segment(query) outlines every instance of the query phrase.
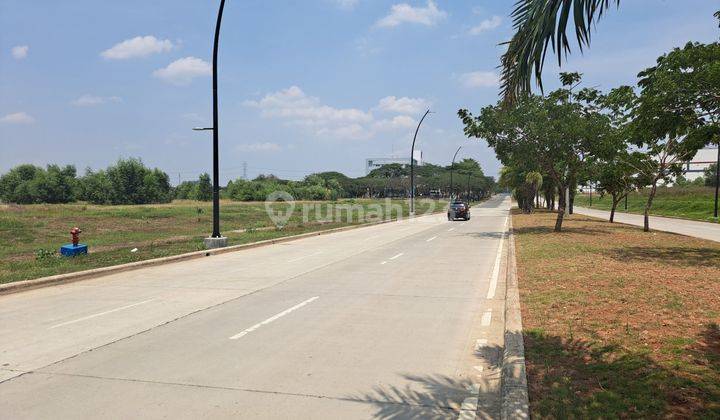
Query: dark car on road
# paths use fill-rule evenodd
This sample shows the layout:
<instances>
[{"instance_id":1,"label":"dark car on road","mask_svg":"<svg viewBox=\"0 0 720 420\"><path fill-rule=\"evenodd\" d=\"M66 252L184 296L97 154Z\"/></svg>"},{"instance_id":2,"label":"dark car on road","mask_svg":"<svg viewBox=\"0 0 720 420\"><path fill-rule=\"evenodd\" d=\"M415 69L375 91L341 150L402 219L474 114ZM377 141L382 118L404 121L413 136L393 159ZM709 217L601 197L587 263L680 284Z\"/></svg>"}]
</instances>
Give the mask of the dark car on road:
<instances>
[{"instance_id":1,"label":"dark car on road","mask_svg":"<svg viewBox=\"0 0 720 420\"><path fill-rule=\"evenodd\" d=\"M460 200L454 200L449 205L447 214L448 220L452 221L456 219L462 219L466 221L470 219L470 208L469 204Z\"/></svg>"}]
</instances>

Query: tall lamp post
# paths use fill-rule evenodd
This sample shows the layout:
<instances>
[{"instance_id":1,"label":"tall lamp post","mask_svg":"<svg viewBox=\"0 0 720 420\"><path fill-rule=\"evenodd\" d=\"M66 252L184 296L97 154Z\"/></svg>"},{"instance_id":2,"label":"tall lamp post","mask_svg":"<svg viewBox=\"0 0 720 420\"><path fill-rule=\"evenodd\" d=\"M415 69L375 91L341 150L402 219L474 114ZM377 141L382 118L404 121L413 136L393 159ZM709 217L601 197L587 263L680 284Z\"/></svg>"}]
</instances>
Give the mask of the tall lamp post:
<instances>
[{"instance_id":1,"label":"tall lamp post","mask_svg":"<svg viewBox=\"0 0 720 420\"><path fill-rule=\"evenodd\" d=\"M718 146L715 175L715 185L714 208L714 217L718 219L718 202L719 198L720 180L720 140L719 138L717 144Z\"/></svg>"},{"instance_id":2,"label":"tall lamp post","mask_svg":"<svg viewBox=\"0 0 720 420\"><path fill-rule=\"evenodd\" d=\"M463 146L459 146L454 155L451 163L450 176L450 197L452 200L454 190L453 185L453 177L454 163L457 156L457 155L462 147Z\"/></svg>"},{"instance_id":3,"label":"tall lamp post","mask_svg":"<svg viewBox=\"0 0 720 420\"><path fill-rule=\"evenodd\" d=\"M213 230L212 235L204 240L206 248L218 248L227 246L227 238L222 236L220 232L220 220L219 195L220 191L219 182L219 138L218 105L218 93L217 88L218 77L217 72L219 39L223 13L225 4L225 0L220 0L219 9L215 28L213 54L213 79L212 83L213 95L213 126L210 128L195 128L199 131L212 129L213 133Z\"/></svg>"},{"instance_id":4,"label":"tall lamp post","mask_svg":"<svg viewBox=\"0 0 720 420\"><path fill-rule=\"evenodd\" d=\"M467 200L468 204L471 200L470 197L470 186L471 172L468 172L467 183L467 189L466 187L467 193Z\"/></svg>"},{"instance_id":5,"label":"tall lamp post","mask_svg":"<svg viewBox=\"0 0 720 420\"><path fill-rule=\"evenodd\" d=\"M410 214L414 215L415 211L414 200L415 195L414 174L414 149L416 141L417 136L421 125L424 120L431 111L428 109L423 116L419 122L414 135L411 150L410 161L411 165L410 184Z\"/></svg>"}]
</instances>

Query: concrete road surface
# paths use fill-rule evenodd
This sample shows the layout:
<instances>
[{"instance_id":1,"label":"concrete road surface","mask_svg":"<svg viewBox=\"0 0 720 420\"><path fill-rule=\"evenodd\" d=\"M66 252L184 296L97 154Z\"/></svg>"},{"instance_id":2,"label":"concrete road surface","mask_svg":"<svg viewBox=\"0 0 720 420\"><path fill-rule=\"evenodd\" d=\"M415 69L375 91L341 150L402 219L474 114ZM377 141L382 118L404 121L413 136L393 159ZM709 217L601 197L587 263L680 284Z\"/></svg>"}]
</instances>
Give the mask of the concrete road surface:
<instances>
[{"instance_id":1,"label":"concrete road surface","mask_svg":"<svg viewBox=\"0 0 720 420\"><path fill-rule=\"evenodd\" d=\"M495 417L499 414L497 364L502 344L504 280L497 272L510 203L508 196L497 196L473 210L470 222L448 222L443 214L363 228L259 248L110 275L91 280L0 296L0 418L64 419L101 418L458 418Z\"/></svg>"},{"instance_id":2,"label":"concrete road surface","mask_svg":"<svg viewBox=\"0 0 720 420\"><path fill-rule=\"evenodd\" d=\"M720 224L655 216L650 216L649 221L651 230L663 231L685 235L720 242ZM621 223L644 227L644 216L638 214L624 213L616 211L614 221ZM605 219L609 219L610 211L599 210L576 206L573 210L577 213Z\"/></svg>"}]
</instances>

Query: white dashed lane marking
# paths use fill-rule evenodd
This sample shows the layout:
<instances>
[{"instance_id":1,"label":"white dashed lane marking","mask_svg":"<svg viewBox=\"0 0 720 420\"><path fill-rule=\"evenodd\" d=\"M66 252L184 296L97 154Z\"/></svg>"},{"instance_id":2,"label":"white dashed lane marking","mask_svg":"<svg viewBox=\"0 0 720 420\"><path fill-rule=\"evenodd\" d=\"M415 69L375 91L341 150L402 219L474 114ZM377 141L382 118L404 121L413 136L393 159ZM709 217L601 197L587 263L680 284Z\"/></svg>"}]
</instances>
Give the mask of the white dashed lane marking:
<instances>
[{"instance_id":1,"label":"white dashed lane marking","mask_svg":"<svg viewBox=\"0 0 720 420\"><path fill-rule=\"evenodd\" d=\"M54 325L48 328L52 329L63 326L83 321L102 316L108 314L127 309L147 303L152 301L156 299L150 299L144 301L124 306L103 312L91 315L70 321Z\"/></svg>"},{"instance_id":2,"label":"white dashed lane marking","mask_svg":"<svg viewBox=\"0 0 720 420\"><path fill-rule=\"evenodd\" d=\"M314 301L319 298L319 296L315 296L294 306L283 311L265 320L252 326L233 336L229 337L230 340L235 340L240 338L258 329L263 326L273 322L282 317L287 315L292 312Z\"/></svg>"}]
</instances>

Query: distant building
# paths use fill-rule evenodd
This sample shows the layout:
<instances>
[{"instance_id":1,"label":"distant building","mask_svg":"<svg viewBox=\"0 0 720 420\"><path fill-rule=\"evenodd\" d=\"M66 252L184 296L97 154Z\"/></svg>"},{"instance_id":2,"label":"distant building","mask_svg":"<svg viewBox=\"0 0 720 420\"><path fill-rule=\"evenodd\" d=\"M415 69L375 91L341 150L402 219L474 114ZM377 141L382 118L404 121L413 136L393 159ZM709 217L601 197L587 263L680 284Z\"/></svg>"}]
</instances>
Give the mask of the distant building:
<instances>
[{"instance_id":1,"label":"distant building","mask_svg":"<svg viewBox=\"0 0 720 420\"><path fill-rule=\"evenodd\" d=\"M410 165L410 157L383 157L381 158L370 158L366 159L366 175L370 173L373 170L389 164L400 164L404 166ZM414 150L414 158L416 165L423 165L423 155L421 150Z\"/></svg>"},{"instance_id":2,"label":"distant building","mask_svg":"<svg viewBox=\"0 0 720 420\"><path fill-rule=\"evenodd\" d=\"M707 147L709 148L700 149L692 160L683 164L684 176L687 179L691 181L699 177L703 176L704 171L712 164L716 163L717 159L717 147Z\"/></svg>"}]
</instances>

